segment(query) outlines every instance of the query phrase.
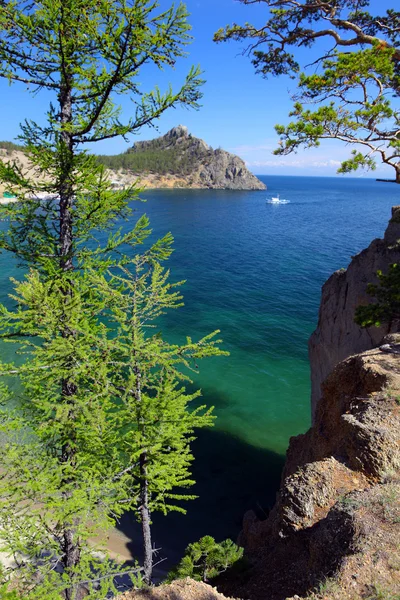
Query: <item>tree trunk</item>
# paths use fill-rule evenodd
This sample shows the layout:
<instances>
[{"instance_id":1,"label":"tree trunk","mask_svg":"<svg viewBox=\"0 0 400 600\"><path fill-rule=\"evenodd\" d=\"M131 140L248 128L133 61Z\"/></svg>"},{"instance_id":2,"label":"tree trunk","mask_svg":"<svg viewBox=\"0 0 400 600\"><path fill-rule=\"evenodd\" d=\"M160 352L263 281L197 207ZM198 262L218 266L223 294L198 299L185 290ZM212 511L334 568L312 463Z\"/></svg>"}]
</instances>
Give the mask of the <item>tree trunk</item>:
<instances>
[{"instance_id":1,"label":"tree trunk","mask_svg":"<svg viewBox=\"0 0 400 600\"><path fill-rule=\"evenodd\" d=\"M63 549L64 553L63 560L63 564L64 570L69 570L74 569L79 562L80 558L80 550L79 546L75 541L75 531L71 528L69 529L65 529L63 535L63 539L64 545ZM71 586L65 590L65 600L76 600L78 590L75 586Z\"/></svg>"},{"instance_id":2,"label":"tree trunk","mask_svg":"<svg viewBox=\"0 0 400 600\"><path fill-rule=\"evenodd\" d=\"M400 163L397 167L396 165L396 183L399 184L400 184Z\"/></svg>"},{"instance_id":3,"label":"tree trunk","mask_svg":"<svg viewBox=\"0 0 400 600\"><path fill-rule=\"evenodd\" d=\"M145 452L140 455L140 468L141 480L140 495L141 503L140 510L142 529L144 560L144 582L150 586L151 582L153 565L151 531L151 514L149 504L149 498L147 472L147 453Z\"/></svg>"},{"instance_id":4,"label":"tree trunk","mask_svg":"<svg viewBox=\"0 0 400 600\"><path fill-rule=\"evenodd\" d=\"M140 514L142 529L142 536L144 560L143 564L144 572L144 582L150 586L151 582L153 565L152 550L151 527L151 515L149 499L148 478L148 473L147 469L148 461L148 455L145 448L141 453L139 460L140 478ZM139 427L144 437L145 433L145 426L142 411L141 371L138 363L135 363L134 370L136 381L134 394L138 409ZM132 343L135 344L134 331ZM135 312L136 310L136 293L135 295Z\"/></svg>"},{"instance_id":5,"label":"tree trunk","mask_svg":"<svg viewBox=\"0 0 400 600\"><path fill-rule=\"evenodd\" d=\"M61 132L60 170L61 174L59 181L59 236L60 268L65 273L74 270L73 257L73 234L72 207L74 191L71 181L74 164L73 142L72 135L68 127L72 121L72 79L64 78L64 86L59 95L60 109L60 118L62 126L68 125ZM61 386L62 402L70 406L68 423L72 426L71 431L67 432L66 439L62 447L61 462L74 464L75 454L73 429L74 413L74 397L77 391L76 383L67 378L62 381ZM62 562L65 572L71 572L80 562L80 545L76 537L76 523L72 519L72 523L64 523L63 540L63 555ZM73 294L72 282L67 280L63 282L62 292L65 298L65 304L69 303ZM65 320L61 335L66 338L76 335L69 325L65 314ZM74 585L65 590L65 600L75 600L78 590ZM66 492L65 497L66 501L70 493Z\"/></svg>"},{"instance_id":6,"label":"tree trunk","mask_svg":"<svg viewBox=\"0 0 400 600\"><path fill-rule=\"evenodd\" d=\"M71 176L73 169L73 141L71 132L67 128L62 130L61 135L62 146L61 150L60 163L61 176L59 182L59 203L60 225L59 235L60 247L60 266L63 271L73 270L72 249L73 249L72 216L73 189L71 181ZM64 89L60 93L60 110L61 124L68 126L72 121L72 81L66 81ZM72 290L66 290L66 295L72 295Z\"/></svg>"}]
</instances>

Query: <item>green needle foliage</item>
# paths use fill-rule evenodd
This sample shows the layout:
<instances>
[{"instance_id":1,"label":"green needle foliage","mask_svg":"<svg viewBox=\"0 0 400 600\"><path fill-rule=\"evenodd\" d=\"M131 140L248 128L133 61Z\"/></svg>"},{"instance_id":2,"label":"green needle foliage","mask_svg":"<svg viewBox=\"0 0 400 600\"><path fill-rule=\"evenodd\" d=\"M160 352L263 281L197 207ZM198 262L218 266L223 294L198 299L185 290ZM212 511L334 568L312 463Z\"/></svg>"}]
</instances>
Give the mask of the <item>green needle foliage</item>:
<instances>
[{"instance_id":1,"label":"green needle foliage","mask_svg":"<svg viewBox=\"0 0 400 600\"><path fill-rule=\"evenodd\" d=\"M134 132L156 120L168 108L178 106L196 107L199 99L199 71L192 68L179 91L139 90L140 70L148 64L160 69L174 65L190 39L184 5L158 12L158 3L146 0L41 0L35 3L14 0L0 4L0 75L11 83L22 82L34 93L44 90L52 97L45 124L24 122L20 139L33 168L28 173L7 160L0 163L0 178L18 202L1 207L1 217L9 226L0 236L0 251L13 254L26 271L26 277L14 282L10 308L0 306L0 334L2 342L15 344L16 363L0 362L0 546L13 560L0 585L11 579L13 588L26 600L77 600L85 593L98 600L115 591L114 578L122 569L110 560L98 536L108 530L125 510L134 510L143 523L145 568L133 567L130 571L135 584L151 580L152 558L150 519L152 510L167 512L188 495L180 491L190 486L190 443L195 428L211 424L211 412L201 407L189 411L189 404L198 394L187 394L183 385L188 370L198 358L220 354L213 334L194 344L189 338L182 347L168 345L151 326L168 308L177 308L182 300L161 264L171 255L171 235L148 247L149 223L144 216L127 233L117 228L130 214L128 201L137 198L138 190L112 191L103 167L81 145ZM133 116L126 121L112 99L120 93L130 94Z\"/></svg>"},{"instance_id":2,"label":"green needle foliage","mask_svg":"<svg viewBox=\"0 0 400 600\"><path fill-rule=\"evenodd\" d=\"M378 280L378 284L367 284L367 292L375 301L367 305L357 307L355 315L355 322L363 327L367 327L374 326L378 327L384 324L388 324L390 329L393 321L400 319L400 266L396 263L390 265L386 275L380 270L376 273Z\"/></svg>"},{"instance_id":3,"label":"green needle foliage","mask_svg":"<svg viewBox=\"0 0 400 600\"><path fill-rule=\"evenodd\" d=\"M400 71L400 12L390 8L383 16L368 12L370 0L259 0L259 4L265 6L266 19L261 25L248 23L241 25L235 23L217 31L214 37L215 41L244 40L248 43L243 53L250 55L257 72L264 77L286 75L298 78L298 91L294 108L290 115L296 119L287 125L277 125L276 130L280 137L280 145L274 154L287 155L301 148L317 147L322 139L336 139L356 146L350 158L342 163L339 172L348 173L362 167L375 169L375 157L395 169L396 182L400 184L400 111L399 107ZM298 48L316 48L312 64L304 65L300 64ZM253 5L255 0L238 0L244 5ZM311 74L301 73L301 68L312 69ZM317 44L322 38L325 42L321 47Z\"/></svg>"},{"instance_id":4,"label":"green needle foliage","mask_svg":"<svg viewBox=\"0 0 400 600\"><path fill-rule=\"evenodd\" d=\"M335 139L353 146L350 156L337 170L341 173L351 173L360 168L375 170L377 160L395 169L395 182L400 185L400 11L390 8L383 15L369 12L370 0L246 0L238 0L243 5L259 4L265 7L266 20L261 24L245 23L241 25L234 23L218 30L213 37L217 43L232 40L247 42L244 54L250 55L257 73L264 77L286 75L297 79L298 87L294 107L289 116L294 119L287 124L274 127L280 138L278 147L273 153L277 155L288 155L302 148L318 147L322 139ZM393 321L398 316L400 288L397 265L392 265L387 275L377 274L380 285L368 285L368 292L378 300L369 306L359 307L356 313L356 323L365 327ZM300 59L303 48L314 48L313 63L302 65ZM317 46L322 38L325 44Z\"/></svg>"},{"instance_id":5,"label":"green needle foliage","mask_svg":"<svg viewBox=\"0 0 400 600\"><path fill-rule=\"evenodd\" d=\"M400 79L396 72L393 49L388 49L377 42L372 48L351 53L333 53L332 57L323 61L323 70L320 74L300 75L299 87L301 101L295 103L294 110L289 114L296 119L285 126L279 125L275 128L280 137L280 147L274 153L280 155L287 155L301 147L318 147L321 139L335 139L352 144L357 144L358 148L353 150L350 158L342 162L338 172L349 173L361 167L374 170L376 166L375 154L383 163L395 168L396 180L400 184L400 137L398 133L400 122L400 109L398 99L393 100L393 91L399 89ZM305 105L310 104L319 107L309 110Z\"/></svg>"},{"instance_id":6,"label":"green needle foliage","mask_svg":"<svg viewBox=\"0 0 400 600\"><path fill-rule=\"evenodd\" d=\"M190 544L185 551L184 556L178 566L169 575L169 581L190 577L198 581L202 581L206 582L214 578L228 569L243 558L243 548L241 548L229 539L218 544L212 536L204 536L197 542Z\"/></svg>"},{"instance_id":7,"label":"green needle foliage","mask_svg":"<svg viewBox=\"0 0 400 600\"><path fill-rule=\"evenodd\" d=\"M218 349L217 331L194 343L189 337L184 345L172 345L165 341L155 327L154 321L168 309L176 309L182 305L182 297L177 289L183 282L169 284L169 273L160 265L171 253L172 236L168 234L151 247L149 251L130 260L126 257L109 268L107 274L92 274L95 288L99 290L108 308L108 317L115 335L109 360L115 367L109 379L114 394L119 400L120 405L114 415L116 420L115 429L121 432L118 442L114 442L114 449L129 467L123 472L128 492L125 503L136 512L142 525L144 545L144 572L146 581L150 581L152 568L151 513L158 510L165 514L172 510L186 512L177 502L195 498L180 491L193 485L190 473L190 466L193 459L190 446L195 428L212 425L212 409L200 406L188 411L188 404L200 396L200 391L189 395L180 383L191 382L188 374L192 370L197 371L197 359L226 354ZM147 220L144 216L136 225L140 237L143 241L150 233Z\"/></svg>"}]
</instances>

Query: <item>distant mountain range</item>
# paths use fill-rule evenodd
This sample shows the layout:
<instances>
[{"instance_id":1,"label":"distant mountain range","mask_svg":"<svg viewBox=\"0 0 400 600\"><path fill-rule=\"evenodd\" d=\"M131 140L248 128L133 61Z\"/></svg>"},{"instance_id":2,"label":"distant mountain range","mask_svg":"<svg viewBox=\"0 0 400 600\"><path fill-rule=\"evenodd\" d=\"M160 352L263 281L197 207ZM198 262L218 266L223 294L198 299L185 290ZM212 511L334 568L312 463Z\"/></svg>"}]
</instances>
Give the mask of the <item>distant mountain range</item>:
<instances>
[{"instance_id":1,"label":"distant mountain range","mask_svg":"<svg viewBox=\"0 0 400 600\"><path fill-rule=\"evenodd\" d=\"M247 169L243 160L237 156L220 149L215 150L209 146L202 140L191 135L186 127L179 125L163 136L153 140L139 142L122 154L110 156L102 155L98 157L99 161L112 171L115 181L122 184L128 184L138 177L146 187L158 188L173 187L207 189L263 190L266 186Z\"/></svg>"}]
</instances>

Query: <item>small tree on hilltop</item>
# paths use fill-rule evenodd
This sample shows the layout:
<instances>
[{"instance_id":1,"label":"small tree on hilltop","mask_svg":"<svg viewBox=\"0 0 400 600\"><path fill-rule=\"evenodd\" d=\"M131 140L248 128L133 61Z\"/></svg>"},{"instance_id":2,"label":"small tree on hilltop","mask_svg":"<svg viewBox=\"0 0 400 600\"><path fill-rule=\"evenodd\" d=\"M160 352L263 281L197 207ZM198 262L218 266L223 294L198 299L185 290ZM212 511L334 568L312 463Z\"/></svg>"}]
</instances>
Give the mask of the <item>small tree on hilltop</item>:
<instances>
[{"instance_id":1,"label":"small tree on hilltop","mask_svg":"<svg viewBox=\"0 0 400 600\"><path fill-rule=\"evenodd\" d=\"M257 72L263 76L288 74L293 77L299 73L301 66L296 55L296 49L314 47L318 40L325 39L323 50L312 64L313 69L322 64L322 71L309 75L302 73L299 80L299 92L294 109L290 114L296 120L288 124L275 127L280 137L280 146L274 153L286 155L302 147L318 146L321 139L337 139L357 146L350 158L342 163L339 172L350 172L360 167L375 168L375 154L384 163L395 169L396 182L400 184L400 112L399 103L400 47L400 12L390 9L383 16L373 15L366 10L370 3L365 0L259 0L269 11L269 17L263 26L233 24L215 33L215 41L246 40L249 44L245 51L251 56ZM254 4L254 0L239 0L246 5ZM319 107L311 110L304 107L307 103Z\"/></svg>"},{"instance_id":2,"label":"small tree on hilltop","mask_svg":"<svg viewBox=\"0 0 400 600\"><path fill-rule=\"evenodd\" d=\"M0 363L2 409L1 418L0 538L2 549L14 557L14 584L27 600L78 600L83 592L93 599L102 599L114 589L113 576L121 570L106 557L94 552L90 540L111 526L123 511L134 507L141 514L144 455L152 457L151 468L156 464L156 453L167 454L166 435L157 442L150 432L168 422L167 402L174 404L183 424L171 438L170 448L183 451L181 471L163 475L170 489L188 479L189 443L194 426L209 424L210 414L201 410L189 417L185 408L190 399L178 385L177 367L184 357L218 354L211 339L177 348L161 361L151 352L162 343L158 335L148 345L148 352L130 356L126 332L139 336L144 347L146 335L124 319L123 310L140 293L160 303L152 316L177 303L174 296L166 300L170 288L165 275L161 277L160 262L169 256L170 237L145 252L146 259L131 259L149 235L146 219L125 234L115 228L130 213L126 202L137 196L137 190L112 191L103 167L82 149L82 145L134 132L158 118L168 108L180 105L196 107L199 97L199 71L192 68L180 90L139 92L139 74L146 63L162 69L183 55L189 36L184 5L157 13L157 3L147 0L41 0L33 4L25 1L3 2L0 6L0 76L11 82L22 82L35 93L44 89L54 96L44 125L25 121L20 138L33 169L28 175L15 164L0 162L0 178L19 201L0 209L10 228L0 236L1 250L13 253L29 272L21 282L15 281L10 308L0 307L0 335L4 341L13 342L25 361ZM112 96L128 92L133 102L134 117L123 123L120 109L113 104ZM128 424L128 411L139 410L142 402L152 419L144 431L141 418ZM136 260L147 265L147 278L140 289L131 286L131 276L136 277ZM137 386L149 370L153 378L140 398L126 386ZM16 392L7 387L8 377L18 378ZM146 564L145 579L151 578L151 565ZM127 281L117 279L118 270ZM121 339L115 338L118 326Z\"/></svg>"}]
</instances>

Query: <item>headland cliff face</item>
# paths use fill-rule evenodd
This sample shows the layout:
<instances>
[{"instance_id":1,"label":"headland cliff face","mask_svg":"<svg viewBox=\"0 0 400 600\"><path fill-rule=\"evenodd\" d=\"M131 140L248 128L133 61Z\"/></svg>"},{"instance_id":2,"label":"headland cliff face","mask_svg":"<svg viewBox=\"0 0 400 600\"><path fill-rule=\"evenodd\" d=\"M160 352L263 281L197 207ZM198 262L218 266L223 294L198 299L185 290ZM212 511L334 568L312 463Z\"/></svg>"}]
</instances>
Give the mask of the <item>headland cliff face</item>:
<instances>
[{"instance_id":1,"label":"headland cliff face","mask_svg":"<svg viewBox=\"0 0 400 600\"><path fill-rule=\"evenodd\" d=\"M178 125L163 136L152 140L137 142L124 153L117 155L105 155L97 156L98 161L108 169L108 175L116 187L126 187L134 185L150 189L210 189L243 190L264 190L267 186L250 172L241 158L220 148L214 150L202 140L191 135L186 126ZM22 148L14 144L6 143L2 147L0 142L0 158L17 163L23 173L34 177L38 180L45 181L41 173L36 172ZM4 193L5 187L0 185L0 195Z\"/></svg>"},{"instance_id":2,"label":"headland cliff face","mask_svg":"<svg viewBox=\"0 0 400 600\"><path fill-rule=\"evenodd\" d=\"M226 593L234 590L239 597L254 600L283 600L287 598L314 598L342 600L358 600L376 597L364 595L365 590L385 589L388 597L400 589L400 366L399 357L373 349L348 358L337 366L323 384L313 427L306 433L291 440L281 486L275 506L266 520L260 522L252 512L246 514L240 540L251 563L247 581L224 582L221 589Z\"/></svg>"},{"instance_id":3,"label":"headland cliff face","mask_svg":"<svg viewBox=\"0 0 400 600\"><path fill-rule=\"evenodd\" d=\"M213 149L204 141L191 135L185 126L180 125L170 130L167 134L153 140L138 142L123 154L115 156L102 156L98 157L103 164L110 169L113 180L123 185L130 185L139 178L142 186L149 188L227 189L232 190L261 190L266 189L265 184L249 171L241 158L222 149Z\"/></svg>"},{"instance_id":4,"label":"headland cliff face","mask_svg":"<svg viewBox=\"0 0 400 600\"><path fill-rule=\"evenodd\" d=\"M365 250L353 259L347 271L334 274L323 288L318 328L310 340L311 368L314 388L313 425L307 433L291 439L281 485L275 505L267 519L260 521L253 512L246 513L240 539L251 565L246 577L230 577L221 581L223 591L250 600L278 600L307 598L328 600L397 599L400 593L400 355L381 351L379 345L387 343L400 343L400 334L379 329L362 330L353 322L356 305L372 301L366 294L366 284L373 281L377 269L388 270L388 265L400 259L400 207L395 207L383 240L376 240Z\"/></svg>"},{"instance_id":5,"label":"headland cliff face","mask_svg":"<svg viewBox=\"0 0 400 600\"><path fill-rule=\"evenodd\" d=\"M397 242L400 238L400 207L393 207L392 216L383 239L375 239L369 247L354 257L346 270L336 271L327 281L323 287L317 328L309 340L309 352L312 386L311 407L313 419L321 393L321 385L333 368L341 361L354 354L376 347L389 331L388 327L362 329L354 321L355 307L372 302L366 291L367 283L375 283L377 270L387 271L389 264L400 262L400 247ZM393 324L391 331L396 331L399 325Z\"/></svg>"}]
</instances>

